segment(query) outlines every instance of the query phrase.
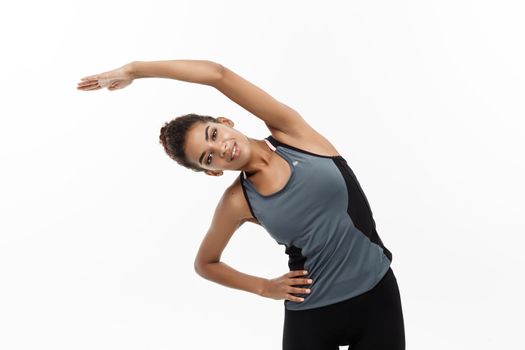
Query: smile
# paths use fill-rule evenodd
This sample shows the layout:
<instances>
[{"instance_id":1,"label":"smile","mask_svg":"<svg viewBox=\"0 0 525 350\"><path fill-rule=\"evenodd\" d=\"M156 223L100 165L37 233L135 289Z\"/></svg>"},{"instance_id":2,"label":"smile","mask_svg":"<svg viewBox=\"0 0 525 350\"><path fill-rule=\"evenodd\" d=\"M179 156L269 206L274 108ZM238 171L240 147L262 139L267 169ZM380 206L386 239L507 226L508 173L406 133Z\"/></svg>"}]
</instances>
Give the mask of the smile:
<instances>
[{"instance_id":1,"label":"smile","mask_svg":"<svg viewBox=\"0 0 525 350\"><path fill-rule=\"evenodd\" d=\"M235 143L233 148L231 157L230 161L235 160L238 155L238 148L236 144L237 143Z\"/></svg>"}]
</instances>

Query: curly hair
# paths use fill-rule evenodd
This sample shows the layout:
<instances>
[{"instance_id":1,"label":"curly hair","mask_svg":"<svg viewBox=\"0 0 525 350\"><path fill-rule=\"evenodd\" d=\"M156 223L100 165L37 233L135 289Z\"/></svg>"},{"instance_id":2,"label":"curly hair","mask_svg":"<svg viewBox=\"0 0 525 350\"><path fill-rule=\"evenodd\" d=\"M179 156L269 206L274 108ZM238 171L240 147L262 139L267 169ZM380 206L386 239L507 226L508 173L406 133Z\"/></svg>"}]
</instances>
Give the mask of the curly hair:
<instances>
[{"instance_id":1,"label":"curly hair","mask_svg":"<svg viewBox=\"0 0 525 350\"><path fill-rule=\"evenodd\" d=\"M174 160L179 164L187 168L197 172L201 172L206 170L189 161L185 154L184 147L188 130L192 128L198 122L204 123L209 122L218 122L216 118L209 116L191 113L177 117L170 121L165 123L160 130L159 142L163 145L164 149L168 156Z\"/></svg>"}]
</instances>

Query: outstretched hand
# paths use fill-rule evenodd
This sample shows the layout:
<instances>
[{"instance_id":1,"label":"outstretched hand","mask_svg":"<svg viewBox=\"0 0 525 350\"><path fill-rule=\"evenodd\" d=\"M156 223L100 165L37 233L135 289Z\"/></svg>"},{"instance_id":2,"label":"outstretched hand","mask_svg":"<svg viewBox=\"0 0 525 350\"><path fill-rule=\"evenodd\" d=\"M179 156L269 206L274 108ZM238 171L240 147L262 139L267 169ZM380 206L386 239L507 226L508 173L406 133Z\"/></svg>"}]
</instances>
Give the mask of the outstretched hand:
<instances>
[{"instance_id":1,"label":"outstretched hand","mask_svg":"<svg viewBox=\"0 0 525 350\"><path fill-rule=\"evenodd\" d=\"M130 65L125 65L117 69L94 75L83 77L77 86L77 89L85 91L97 90L103 88L107 87L108 90L114 90L121 89L131 84L135 78L132 73Z\"/></svg>"}]
</instances>

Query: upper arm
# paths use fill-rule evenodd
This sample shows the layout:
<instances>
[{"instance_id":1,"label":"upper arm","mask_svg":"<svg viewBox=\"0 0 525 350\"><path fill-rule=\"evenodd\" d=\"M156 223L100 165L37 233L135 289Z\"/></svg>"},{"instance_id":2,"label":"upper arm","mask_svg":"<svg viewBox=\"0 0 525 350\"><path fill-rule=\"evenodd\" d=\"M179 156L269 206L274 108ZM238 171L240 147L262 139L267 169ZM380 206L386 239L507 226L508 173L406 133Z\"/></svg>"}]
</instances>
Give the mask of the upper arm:
<instances>
[{"instance_id":1,"label":"upper arm","mask_svg":"<svg viewBox=\"0 0 525 350\"><path fill-rule=\"evenodd\" d=\"M219 262L223 251L233 234L244 222L249 221L249 218L246 214L246 210L245 205L242 201L242 188L233 185L226 189L215 210L210 227L201 244L195 260L195 269L197 270L199 267L209 263Z\"/></svg>"},{"instance_id":2,"label":"upper arm","mask_svg":"<svg viewBox=\"0 0 525 350\"><path fill-rule=\"evenodd\" d=\"M292 108L277 100L263 90L226 67L221 66L221 78L213 82L213 86L233 101L245 109L265 122L269 129L277 129L287 134L291 135L300 130L309 126L299 113Z\"/></svg>"}]
</instances>

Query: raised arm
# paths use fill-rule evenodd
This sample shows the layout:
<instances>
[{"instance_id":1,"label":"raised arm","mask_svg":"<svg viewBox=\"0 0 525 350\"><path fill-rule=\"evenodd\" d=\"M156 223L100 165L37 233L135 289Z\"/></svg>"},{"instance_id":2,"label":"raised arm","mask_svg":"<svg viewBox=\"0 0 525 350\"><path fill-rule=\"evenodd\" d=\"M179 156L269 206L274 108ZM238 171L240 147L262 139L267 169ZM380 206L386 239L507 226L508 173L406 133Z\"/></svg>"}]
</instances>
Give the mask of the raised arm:
<instances>
[{"instance_id":1,"label":"raised arm","mask_svg":"<svg viewBox=\"0 0 525 350\"><path fill-rule=\"evenodd\" d=\"M263 120L269 129L275 129L285 133L285 134L292 135L301 131L309 126L299 113L292 108L277 100L265 91L244 78L240 76L228 68L221 65L221 72L220 79L214 80L211 85L217 89L231 100L262 120Z\"/></svg>"},{"instance_id":2,"label":"raised arm","mask_svg":"<svg viewBox=\"0 0 525 350\"><path fill-rule=\"evenodd\" d=\"M106 87L110 90L120 89L130 84L134 79L156 77L173 79L212 86L218 90L234 102L265 122L269 130L277 130L289 135L297 135L311 128L297 111L274 98L263 90L223 65L209 60L167 60L165 61L134 61L114 70L82 78L77 88L84 91L100 89Z\"/></svg>"},{"instance_id":3,"label":"raised arm","mask_svg":"<svg viewBox=\"0 0 525 350\"><path fill-rule=\"evenodd\" d=\"M77 87L80 90L87 91L96 90L107 87L109 91L123 88L129 85L133 80L141 78L169 78L189 82L210 85L219 79L221 75L221 65L207 60L168 60L164 61L134 61L112 70L82 78Z\"/></svg>"},{"instance_id":4,"label":"raised arm","mask_svg":"<svg viewBox=\"0 0 525 350\"><path fill-rule=\"evenodd\" d=\"M221 65L212 61L204 60L168 60L166 61L135 61L130 63L130 68L132 73L135 78L147 78L152 77L169 78L189 82L207 85L211 85L220 78L221 72Z\"/></svg>"}]
</instances>

